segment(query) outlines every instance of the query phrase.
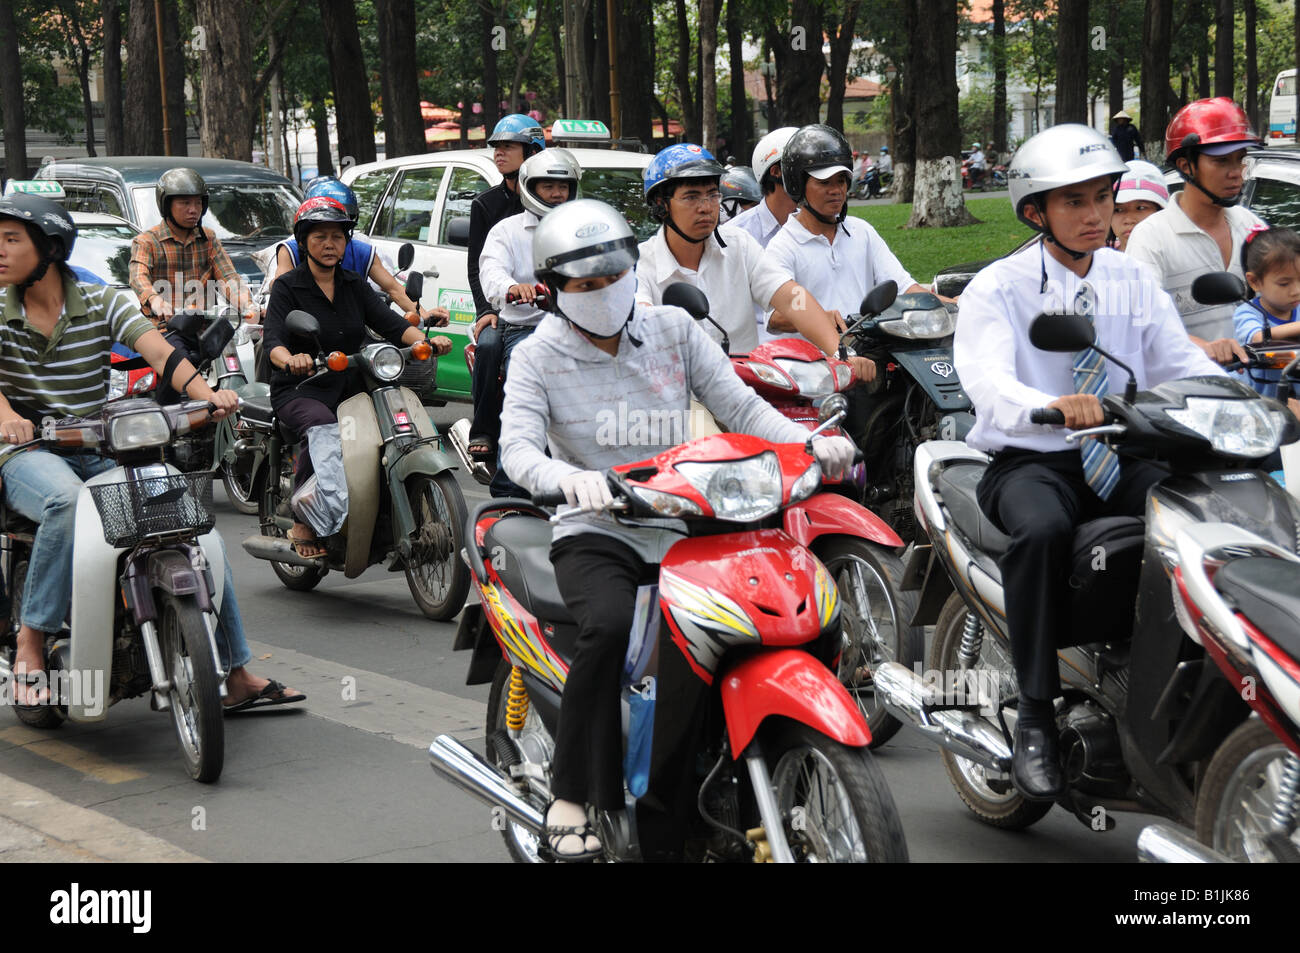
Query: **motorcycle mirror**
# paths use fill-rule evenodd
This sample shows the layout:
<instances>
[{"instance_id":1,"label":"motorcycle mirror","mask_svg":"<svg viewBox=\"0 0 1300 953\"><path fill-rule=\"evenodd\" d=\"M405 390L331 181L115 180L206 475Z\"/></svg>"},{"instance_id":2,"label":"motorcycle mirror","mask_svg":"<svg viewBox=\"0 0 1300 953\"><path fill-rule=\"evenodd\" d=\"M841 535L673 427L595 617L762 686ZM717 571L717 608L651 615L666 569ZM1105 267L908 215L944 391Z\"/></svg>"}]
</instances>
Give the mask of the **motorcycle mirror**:
<instances>
[{"instance_id":1,"label":"motorcycle mirror","mask_svg":"<svg viewBox=\"0 0 1300 953\"><path fill-rule=\"evenodd\" d=\"M418 305L423 294L424 276L420 271L413 271L408 275L405 286L405 292L408 298L417 305Z\"/></svg>"},{"instance_id":2,"label":"motorcycle mirror","mask_svg":"<svg viewBox=\"0 0 1300 953\"><path fill-rule=\"evenodd\" d=\"M1192 297L1196 302L1209 305L1224 304L1245 300L1247 296L1246 286L1240 278L1228 272L1212 272L1198 276L1193 282L1191 288Z\"/></svg>"},{"instance_id":3,"label":"motorcycle mirror","mask_svg":"<svg viewBox=\"0 0 1300 953\"><path fill-rule=\"evenodd\" d=\"M847 412L848 406L848 401L842 394L836 393L828 396L824 399L819 410L818 417L819 424L824 423L832 417L842 412Z\"/></svg>"},{"instance_id":4,"label":"motorcycle mirror","mask_svg":"<svg viewBox=\"0 0 1300 953\"><path fill-rule=\"evenodd\" d=\"M877 315L883 312L893 304L898 293L897 283L892 280L888 280L875 286L863 299L858 312L863 315Z\"/></svg>"},{"instance_id":5,"label":"motorcycle mirror","mask_svg":"<svg viewBox=\"0 0 1300 953\"><path fill-rule=\"evenodd\" d=\"M1030 324L1029 335L1031 344L1038 349L1054 352L1074 352L1086 349L1095 343L1095 330L1091 321L1085 315L1069 314L1041 313Z\"/></svg>"},{"instance_id":6,"label":"motorcycle mirror","mask_svg":"<svg viewBox=\"0 0 1300 953\"><path fill-rule=\"evenodd\" d=\"M187 311L179 312L169 319L166 325L168 331L175 332L184 337L192 338L197 336L206 319L206 315L200 311Z\"/></svg>"},{"instance_id":7,"label":"motorcycle mirror","mask_svg":"<svg viewBox=\"0 0 1300 953\"><path fill-rule=\"evenodd\" d=\"M397 259L398 271L404 271L409 268L413 261L415 250L412 243L407 242L401 245L398 250Z\"/></svg>"},{"instance_id":8,"label":"motorcycle mirror","mask_svg":"<svg viewBox=\"0 0 1300 953\"><path fill-rule=\"evenodd\" d=\"M662 298L663 305L679 307L686 311L696 320L708 319L710 306L707 296L698 288L685 282L676 282L665 289Z\"/></svg>"},{"instance_id":9,"label":"motorcycle mirror","mask_svg":"<svg viewBox=\"0 0 1300 953\"><path fill-rule=\"evenodd\" d=\"M319 335L320 329L319 323L316 318L309 313L302 310L293 310L286 316L286 325L289 331L295 335L305 337L315 337Z\"/></svg>"},{"instance_id":10,"label":"motorcycle mirror","mask_svg":"<svg viewBox=\"0 0 1300 953\"><path fill-rule=\"evenodd\" d=\"M446 233L446 243L455 246L468 247L469 242L470 222L469 217L459 217L451 219L447 226Z\"/></svg>"},{"instance_id":11,"label":"motorcycle mirror","mask_svg":"<svg viewBox=\"0 0 1300 953\"><path fill-rule=\"evenodd\" d=\"M199 353L198 358L201 363L207 363L221 355L229 341L235 336L235 327L227 320L218 320L210 323L199 337Z\"/></svg>"}]
</instances>

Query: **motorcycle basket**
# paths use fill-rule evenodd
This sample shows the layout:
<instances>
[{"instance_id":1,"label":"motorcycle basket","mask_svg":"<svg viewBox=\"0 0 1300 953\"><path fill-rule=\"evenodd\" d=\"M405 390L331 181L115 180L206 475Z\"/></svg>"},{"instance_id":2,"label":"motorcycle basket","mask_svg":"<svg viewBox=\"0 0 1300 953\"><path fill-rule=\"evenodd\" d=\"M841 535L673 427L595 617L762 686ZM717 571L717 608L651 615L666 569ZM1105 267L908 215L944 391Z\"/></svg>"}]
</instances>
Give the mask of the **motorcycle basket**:
<instances>
[{"instance_id":1,"label":"motorcycle basket","mask_svg":"<svg viewBox=\"0 0 1300 953\"><path fill-rule=\"evenodd\" d=\"M116 483L91 485L89 489L101 518L105 541L115 548L133 547L148 537L184 532L201 535L211 530L215 523L212 495L212 474L207 472L160 476Z\"/></svg>"}]
</instances>

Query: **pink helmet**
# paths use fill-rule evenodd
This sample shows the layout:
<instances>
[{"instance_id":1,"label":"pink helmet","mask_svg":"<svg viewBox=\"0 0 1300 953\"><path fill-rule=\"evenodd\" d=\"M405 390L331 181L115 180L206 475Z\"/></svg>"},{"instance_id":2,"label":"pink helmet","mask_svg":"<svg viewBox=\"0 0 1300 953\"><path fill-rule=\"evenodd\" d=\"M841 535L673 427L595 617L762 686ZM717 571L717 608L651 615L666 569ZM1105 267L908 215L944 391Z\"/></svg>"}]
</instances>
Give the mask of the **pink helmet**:
<instances>
[{"instance_id":1,"label":"pink helmet","mask_svg":"<svg viewBox=\"0 0 1300 953\"><path fill-rule=\"evenodd\" d=\"M1132 160L1127 163L1127 171L1122 174L1117 184L1115 199L1117 204L1140 200L1152 202L1162 208L1168 206L1169 192L1162 173L1154 164L1140 160Z\"/></svg>"}]
</instances>

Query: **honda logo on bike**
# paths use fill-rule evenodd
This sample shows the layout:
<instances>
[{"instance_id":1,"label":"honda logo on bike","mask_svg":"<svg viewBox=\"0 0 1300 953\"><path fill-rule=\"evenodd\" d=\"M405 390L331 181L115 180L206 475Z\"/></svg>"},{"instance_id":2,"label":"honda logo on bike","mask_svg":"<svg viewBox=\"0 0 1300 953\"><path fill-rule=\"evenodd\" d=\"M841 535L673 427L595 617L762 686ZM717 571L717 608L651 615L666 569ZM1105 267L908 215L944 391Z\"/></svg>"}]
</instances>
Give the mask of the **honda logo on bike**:
<instances>
[{"instance_id":1,"label":"honda logo on bike","mask_svg":"<svg viewBox=\"0 0 1300 953\"><path fill-rule=\"evenodd\" d=\"M954 374L954 367L949 362L937 362L930 365L930 370L937 375L946 379Z\"/></svg>"}]
</instances>

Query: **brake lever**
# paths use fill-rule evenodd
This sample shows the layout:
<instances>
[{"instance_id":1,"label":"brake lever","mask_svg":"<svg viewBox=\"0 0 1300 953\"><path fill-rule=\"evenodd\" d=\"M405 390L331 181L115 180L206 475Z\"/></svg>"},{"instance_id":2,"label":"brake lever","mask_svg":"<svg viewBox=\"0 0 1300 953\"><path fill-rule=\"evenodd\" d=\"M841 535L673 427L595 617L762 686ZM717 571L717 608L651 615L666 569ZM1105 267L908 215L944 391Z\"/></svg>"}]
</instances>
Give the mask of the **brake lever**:
<instances>
[{"instance_id":1,"label":"brake lever","mask_svg":"<svg viewBox=\"0 0 1300 953\"><path fill-rule=\"evenodd\" d=\"M576 516L609 511L610 512L630 510L629 504L625 501L615 500L609 505L598 510L586 510L574 508L552 515L549 519L549 523L556 524L565 519Z\"/></svg>"},{"instance_id":2,"label":"brake lever","mask_svg":"<svg viewBox=\"0 0 1300 953\"><path fill-rule=\"evenodd\" d=\"M1127 427L1121 424L1110 424L1071 432L1064 437L1067 443L1074 444L1087 437L1108 436L1124 436L1127 432Z\"/></svg>"}]
</instances>

